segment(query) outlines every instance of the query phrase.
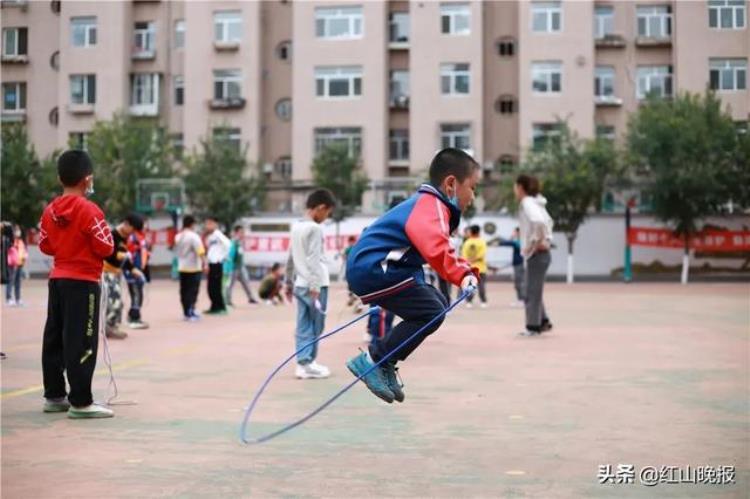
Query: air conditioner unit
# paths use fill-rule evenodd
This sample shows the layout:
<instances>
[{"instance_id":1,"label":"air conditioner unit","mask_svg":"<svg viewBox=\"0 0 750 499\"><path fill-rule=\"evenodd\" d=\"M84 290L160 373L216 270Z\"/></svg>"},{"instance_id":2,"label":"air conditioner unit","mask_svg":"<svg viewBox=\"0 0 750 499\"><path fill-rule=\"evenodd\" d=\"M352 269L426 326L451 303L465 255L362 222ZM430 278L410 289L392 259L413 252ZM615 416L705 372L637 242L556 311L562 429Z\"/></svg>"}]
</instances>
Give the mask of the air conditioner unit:
<instances>
[{"instance_id":1,"label":"air conditioner unit","mask_svg":"<svg viewBox=\"0 0 750 499\"><path fill-rule=\"evenodd\" d=\"M265 173L269 173L269 174L273 172L273 164L267 162L263 164L263 172Z\"/></svg>"}]
</instances>

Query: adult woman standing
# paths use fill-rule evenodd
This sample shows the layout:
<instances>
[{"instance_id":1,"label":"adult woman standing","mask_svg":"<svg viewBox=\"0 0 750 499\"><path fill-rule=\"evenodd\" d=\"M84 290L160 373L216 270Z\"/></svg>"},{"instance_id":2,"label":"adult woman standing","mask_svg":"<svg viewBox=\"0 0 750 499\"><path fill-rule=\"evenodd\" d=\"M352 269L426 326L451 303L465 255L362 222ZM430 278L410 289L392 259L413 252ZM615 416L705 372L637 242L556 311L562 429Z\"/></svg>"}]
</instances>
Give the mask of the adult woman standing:
<instances>
[{"instance_id":1,"label":"adult woman standing","mask_svg":"<svg viewBox=\"0 0 750 499\"><path fill-rule=\"evenodd\" d=\"M546 312L543 299L543 290L546 274L551 262L550 250L552 238L553 221L546 209L546 199L541 195L539 180L535 177L523 174L518 176L514 185L514 194L519 203L518 214L519 218L521 250L526 262L526 293L525 306L526 328L519 334L523 336L534 336L550 330L552 326Z\"/></svg>"}]
</instances>

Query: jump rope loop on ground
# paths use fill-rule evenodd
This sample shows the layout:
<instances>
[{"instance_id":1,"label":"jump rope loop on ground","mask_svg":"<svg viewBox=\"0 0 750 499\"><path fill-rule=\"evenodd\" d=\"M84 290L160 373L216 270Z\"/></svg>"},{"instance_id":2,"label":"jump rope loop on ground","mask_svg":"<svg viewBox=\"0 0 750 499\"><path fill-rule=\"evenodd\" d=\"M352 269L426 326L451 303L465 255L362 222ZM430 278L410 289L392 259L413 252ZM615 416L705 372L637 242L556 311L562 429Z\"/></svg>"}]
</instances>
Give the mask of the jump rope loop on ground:
<instances>
[{"instance_id":1,"label":"jump rope loop on ground","mask_svg":"<svg viewBox=\"0 0 750 499\"><path fill-rule=\"evenodd\" d=\"M469 296L474 293L474 289L467 289L455 301L426 324L353 381L341 389L324 403L305 416L275 431L263 436L255 438L247 438L247 431L250 417L261 395L276 375L300 352L318 342L340 332L369 315L369 311L364 313L330 332L304 345L287 358L269 374L255 394L250 404L246 409L240 429L240 441L245 444L258 444L268 441L301 425L321 412L350 389L364 377L377 368L402 348L439 319L444 316Z\"/></svg>"}]
</instances>

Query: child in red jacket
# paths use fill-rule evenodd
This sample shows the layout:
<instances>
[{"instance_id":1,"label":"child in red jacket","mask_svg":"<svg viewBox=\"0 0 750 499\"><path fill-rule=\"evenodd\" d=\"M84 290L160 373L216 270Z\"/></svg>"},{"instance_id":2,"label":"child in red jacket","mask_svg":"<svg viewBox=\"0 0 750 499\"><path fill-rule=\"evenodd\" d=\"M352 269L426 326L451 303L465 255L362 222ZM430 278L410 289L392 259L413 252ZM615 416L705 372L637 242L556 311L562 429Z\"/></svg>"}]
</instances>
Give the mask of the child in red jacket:
<instances>
[{"instance_id":1,"label":"child in red jacket","mask_svg":"<svg viewBox=\"0 0 750 499\"><path fill-rule=\"evenodd\" d=\"M63 194L52 201L45 209L41 219L40 251L55 258L50 274L47 319L44 331L42 358L45 395L44 412L66 412L71 419L113 417L113 411L93 403L91 384L96 364L99 323L100 281L104 259L113 253L113 238L102 211L96 204L86 199L87 194L93 193L93 168L89 156L83 150L68 150L60 156L57 164L59 180L63 187ZM67 375L70 393L66 395L64 371Z\"/></svg>"}]
</instances>

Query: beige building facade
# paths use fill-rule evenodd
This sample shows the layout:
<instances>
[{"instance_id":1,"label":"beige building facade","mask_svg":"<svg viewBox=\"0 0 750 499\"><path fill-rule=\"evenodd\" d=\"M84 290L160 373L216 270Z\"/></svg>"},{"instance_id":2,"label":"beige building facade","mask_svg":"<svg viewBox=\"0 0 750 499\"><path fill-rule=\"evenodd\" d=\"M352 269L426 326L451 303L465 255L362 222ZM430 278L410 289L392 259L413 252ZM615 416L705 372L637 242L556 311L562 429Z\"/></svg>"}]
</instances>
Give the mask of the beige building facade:
<instances>
[{"instance_id":1,"label":"beige building facade","mask_svg":"<svg viewBox=\"0 0 750 499\"><path fill-rule=\"evenodd\" d=\"M582 137L600 136L621 142L630 115L649 92L668 97L680 91L715 90L740 126L747 126L750 104L747 78L750 43L746 0L658 1L404 1L169 1L61 2L11 0L2 2L2 123L24 121L38 152L45 155L74 142L85 148L86 135L97 120L107 120L118 112L164 124L178 149L196 149L204 137L226 140L247 151L247 159L268 182L267 210L298 211L312 184L311 164L317 153L329 143L345 144L371 180L362 211L378 212L408 193L425 175L432 155L444 146L468 150L483 167L485 181L490 186L530 148L554 136L562 118Z\"/></svg>"}]
</instances>

